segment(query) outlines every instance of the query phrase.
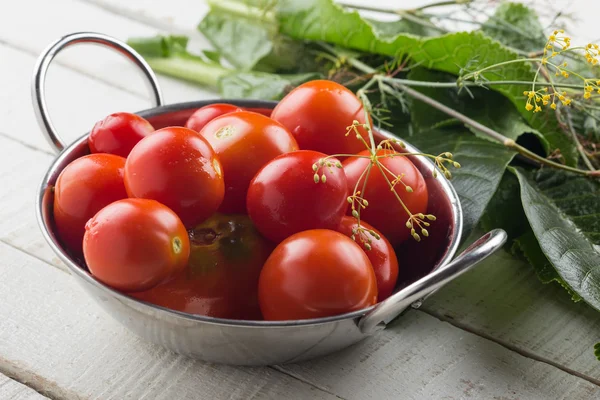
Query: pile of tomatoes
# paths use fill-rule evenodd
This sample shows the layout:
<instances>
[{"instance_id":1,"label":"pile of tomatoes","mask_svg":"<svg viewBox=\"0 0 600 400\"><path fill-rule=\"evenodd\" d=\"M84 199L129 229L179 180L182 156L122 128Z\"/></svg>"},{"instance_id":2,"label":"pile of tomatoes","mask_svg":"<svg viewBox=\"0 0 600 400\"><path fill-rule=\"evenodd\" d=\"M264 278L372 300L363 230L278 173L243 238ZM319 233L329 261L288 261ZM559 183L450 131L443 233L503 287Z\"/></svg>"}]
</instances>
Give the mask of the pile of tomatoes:
<instances>
[{"instance_id":1,"label":"pile of tomatoes","mask_svg":"<svg viewBox=\"0 0 600 400\"><path fill-rule=\"evenodd\" d=\"M268 116L229 104L212 104L196 110L183 126L171 126L156 130L145 118L129 113L115 113L94 125L88 140L90 154L72 161L60 174L54 188L54 221L59 239L70 254L81 262L97 280L132 297L179 311L222 318L239 319L292 320L325 317L363 309L392 295L398 276L398 259L393 248L408 239L411 230L406 227L406 206L414 213L426 213L428 200L427 185L416 167L405 156L383 157L375 169L372 158L393 150L380 150L374 156L365 144L370 143L362 104L352 92L335 82L320 80L306 83L289 92ZM390 189L388 174L402 177L402 184L412 190ZM360 225L352 208L357 197L360 202Z\"/></svg>"}]
</instances>

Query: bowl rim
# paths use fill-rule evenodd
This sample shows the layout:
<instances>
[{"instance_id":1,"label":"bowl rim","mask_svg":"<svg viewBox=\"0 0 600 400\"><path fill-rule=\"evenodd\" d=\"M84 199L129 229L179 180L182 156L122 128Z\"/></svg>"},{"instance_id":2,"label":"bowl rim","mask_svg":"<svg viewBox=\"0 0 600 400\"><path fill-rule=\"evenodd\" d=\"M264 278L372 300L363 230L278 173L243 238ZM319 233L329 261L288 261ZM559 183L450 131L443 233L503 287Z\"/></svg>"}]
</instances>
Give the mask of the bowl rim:
<instances>
[{"instance_id":1,"label":"bowl rim","mask_svg":"<svg viewBox=\"0 0 600 400\"><path fill-rule=\"evenodd\" d=\"M281 327L319 325L349 319L354 319L362 316L377 307L380 303L360 310L328 317L297 320L269 321L259 320L243 320L220 318L188 313L167 308L137 299L120 292L96 280L93 276L78 265L67 253L63 251L60 244L51 233L52 229L46 222L44 214L44 200L52 177L57 176L59 167L72 152L88 139L88 131L66 147L57 155L48 168L39 185L36 195L36 215L39 227L45 240L61 261L65 263L71 273L78 278L122 302L144 308L148 311L168 315L175 318L190 321L209 323L215 325L246 327ZM227 99L216 98L210 99L177 103L145 109L133 113L145 118L154 117L159 115L188 110L216 103L227 103L250 108L272 109L277 105L276 101L242 99ZM453 186L442 174L438 174L437 179L443 190L448 195L454 226L450 242L444 255L430 273L444 267L451 261L458 249L463 229L463 213L459 198ZM431 169L435 166L430 160L422 156L415 156ZM418 149L403 139L408 150L419 153ZM393 135L384 129L377 129L385 136Z\"/></svg>"}]
</instances>

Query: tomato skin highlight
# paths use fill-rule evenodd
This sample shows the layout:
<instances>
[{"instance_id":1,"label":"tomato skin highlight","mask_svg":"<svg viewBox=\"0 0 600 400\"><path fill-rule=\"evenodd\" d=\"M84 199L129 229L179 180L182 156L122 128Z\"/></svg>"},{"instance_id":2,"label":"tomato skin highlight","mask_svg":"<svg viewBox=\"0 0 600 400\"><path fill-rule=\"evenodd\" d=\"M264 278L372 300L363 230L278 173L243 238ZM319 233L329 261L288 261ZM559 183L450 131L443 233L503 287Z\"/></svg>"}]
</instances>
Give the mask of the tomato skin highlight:
<instances>
[{"instance_id":1,"label":"tomato skin highlight","mask_svg":"<svg viewBox=\"0 0 600 400\"><path fill-rule=\"evenodd\" d=\"M225 213L245 213L248 187L255 174L266 164L277 156L289 152L299 150L296 141L286 128L272 119L260 114L244 111L219 116L209 122L200 132L208 141L217 154L222 165L225 179L225 196L219 211Z\"/></svg>"},{"instance_id":2,"label":"tomato skin highlight","mask_svg":"<svg viewBox=\"0 0 600 400\"><path fill-rule=\"evenodd\" d=\"M186 266L190 252L190 245L187 231L175 213L167 207L156 201L145 199L124 199L112 203L101 210L87 223L83 244L85 260L92 275L105 284L119 290L126 291L146 290L179 273Z\"/></svg>"},{"instance_id":3,"label":"tomato skin highlight","mask_svg":"<svg viewBox=\"0 0 600 400\"><path fill-rule=\"evenodd\" d=\"M369 259L361 248L348 237L336 231L318 229L300 232L288 238L278 245L265 263L259 279L259 301L264 320L294 320L326 317L364 309L376 303L377 299L377 288L375 275Z\"/></svg>"},{"instance_id":4,"label":"tomato skin highlight","mask_svg":"<svg viewBox=\"0 0 600 400\"><path fill-rule=\"evenodd\" d=\"M398 259L392 246L388 240L376 229L364 221L361 221L361 227L367 230L372 230L381 237L377 239L366 232L362 234L355 234L355 241L363 250L369 259L373 268L376 277L378 292L378 303L384 300L392 294L397 282L399 270ZM358 226L355 218L348 216L344 216L338 230L341 233L349 237L353 236L353 229L357 229ZM371 239L370 245L371 249L368 251L364 244L367 239Z\"/></svg>"},{"instance_id":5,"label":"tomato skin highlight","mask_svg":"<svg viewBox=\"0 0 600 400\"><path fill-rule=\"evenodd\" d=\"M155 130L151 124L146 120L138 115L124 112L120 112L111 114L102 120L97 122L90 133L88 143L92 153L105 153L114 154L123 157L127 157L134 146L142 139L150 134Z\"/></svg>"},{"instance_id":6,"label":"tomato skin highlight","mask_svg":"<svg viewBox=\"0 0 600 400\"><path fill-rule=\"evenodd\" d=\"M185 123L186 128L199 132L204 128L204 126L217 117L233 112L242 111L242 108L236 106L231 104L223 103L216 103L201 107L192 114Z\"/></svg>"},{"instance_id":7,"label":"tomato skin highlight","mask_svg":"<svg viewBox=\"0 0 600 400\"><path fill-rule=\"evenodd\" d=\"M275 246L258 233L248 216L217 213L190 231L191 252L188 264L175 278L146 291L131 294L134 298L179 311L219 318L250 320L260 320L262 317L258 303L258 281L263 265Z\"/></svg>"},{"instance_id":8,"label":"tomato skin highlight","mask_svg":"<svg viewBox=\"0 0 600 400\"><path fill-rule=\"evenodd\" d=\"M352 133L346 136L347 128L356 120L361 124L365 124L365 113L361 102L352 92L345 87L335 82L326 80L313 80L296 87L279 102L270 117L279 122L289 130L296 139L300 149L317 151L327 154L355 154L365 149L365 145ZM360 127L359 132L366 142L369 142L368 135L364 128Z\"/></svg>"},{"instance_id":9,"label":"tomato skin highlight","mask_svg":"<svg viewBox=\"0 0 600 400\"><path fill-rule=\"evenodd\" d=\"M73 161L65 167L58 177L54 189L54 202L53 207L54 219L59 239L64 243L70 253L77 257L83 257L82 243L85 231L85 226L88 220L94 216L100 209L113 202L127 197L123 179L125 163L125 158L116 155L99 153L84 156Z\"/></svg>"},{"instance_id":10,"label":"tomato skin highlight","mask_svg":"<svg viewBox=\"0 0 600 400\"><path fill-rule=\"evenodd\" d=\"M335 167L324 168L318 174L325 173L327 182L315 183L313 165L326 156L322 153L306 150L299 150L276 157L262 168L256 175L250 184L247 197L247 206L248 214L260 232L269 239L277 243L297 232L312 229L327 229L336 230L348 206L347 199L347 182L343 170ZM336 159L332 158L328 160L335 164Z\"/></svg>"},{"instance_id":11,"label":"tomato skin highlight","mask_svg":"<svg viewBox=\"0 0 600 400\"><path fill-rule=\"evenodd\" d=\"M168 127L156 131L138 143L128 157L125 167L125 186L130 197L153 199L158 201L170 208L179 216L186 227L192 227L206 219L218 209L224 198L224 181L222 167L218 158L207 140L199 134L189 129L181 127Z\"/></svg>"},{"instance_id":12,"label":"tomato skin highlight","mask_svg":"<svg viewBox=\"0 0 600 400\"><path fill-rule=\"evenodd\" d=\"M395 246L403 242L410 237L410 231L405 224L409 217L377 166L372 166L364 196L369 201L369 206L361 210L361 219L367 222L377 229ZM420 172L409 159L404 156L393 156L395 157L379 158L380 163L396 175L404 174L402 181L406 185L411 187L413 191L409 194L402 183L397 184L394 190L413 214L426 213L428 204L428 191L426 183ZM367 158L350 157L342 163L348 180L349 195L351 195L361 175L371 161ZM377 155L391 154L391 150L378 150ZM364 178L358 183L358 190L362 190ZM369 155L369 151L365 150L358 155ZM395 179L388 173L386 175L391 182Z\"/></svg>"}]
</instances>

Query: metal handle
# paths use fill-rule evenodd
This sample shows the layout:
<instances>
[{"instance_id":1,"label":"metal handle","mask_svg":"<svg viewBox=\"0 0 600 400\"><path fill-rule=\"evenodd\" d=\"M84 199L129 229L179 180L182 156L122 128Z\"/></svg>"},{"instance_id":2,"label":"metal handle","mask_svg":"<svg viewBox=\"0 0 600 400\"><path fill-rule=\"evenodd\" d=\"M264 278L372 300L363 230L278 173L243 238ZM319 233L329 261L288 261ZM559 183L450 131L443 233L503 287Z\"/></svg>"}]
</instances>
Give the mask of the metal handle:
<instances>
[{"instance_id":1,"label":"metal handle","mask_svg":"<svg viewBox=\"0 0 600 400\"><path fill-rule=\"evenodd\" d=\"M51 62L58 53L65 48L75 44L86 43L99 44L110 48L124 55L131 60L140 68L147 79L147 83L153 95L156 106L160 106L164 103L161 91L156 76L150 67L146 62L135 50L125 43L106 35L92 32L78 32L64 36L48 46L41 54L36 63L31 86L33 106L38 123L49 144L56 152L60 152L66 145L64 141L57 132L49 117L45 93L45 83L47 71Z\"/></svg>"},{"instance_id":2,"label":"metal handle","mask_svg":"<svg viewBox=\"0 0 600 400\"><path fill-rule=\"evenodd\" d=\"M360 331L367 334L385 328L385 323L396 317L401 311L430 292L438 289L455 278L469 270L504 245L508 237L504 230L496 229L484 235L465 250L453 261L445 267L426 276L403 289L381 303L367 314L357 323Z\"/></svg>"}]
</instances>

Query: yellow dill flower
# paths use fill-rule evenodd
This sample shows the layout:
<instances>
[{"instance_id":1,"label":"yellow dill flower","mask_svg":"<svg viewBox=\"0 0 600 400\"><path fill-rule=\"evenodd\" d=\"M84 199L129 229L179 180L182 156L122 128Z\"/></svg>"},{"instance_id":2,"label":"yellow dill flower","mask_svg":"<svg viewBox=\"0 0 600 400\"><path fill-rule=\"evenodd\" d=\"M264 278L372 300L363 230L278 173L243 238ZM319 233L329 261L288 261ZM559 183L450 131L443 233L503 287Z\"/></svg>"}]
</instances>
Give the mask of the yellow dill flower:
<instances>
[{"instance_id":1,"label":"yellow dill flower","mask_svg":"<svg viewBox=\"0 0 600 400\"><path fill-rule=\"evenodd\" d=\"M550 99L550 95L544 95L543 97L542 95L542 100L544 101L548 101Z\"/></svg>"},{"instance_id":2,"label":"yellow dill flower","mask_svg":"<svg viewBox=\"0 0 600 400\"><path fill-rule=\"evenodd\" d=\"M553 49L553 46L549 44L545 47L548 49Z\"/></svg>"},{"instance_id":3,"label":"yellow dill flower","mask_svg":"<svg viewBox=\"0 0 600 400\"><path fill-rule=\"evenodd\" d=\"M529 93L529 91L525 91L524 90L523 95L527 96Z\"/></svg>"},{"instance_id":4,"label":"yellow dill flower","mask_svg":"<svg viewBox=\"0 0 600 400\"><path fill-rule=\"evenodd\" d=\"M542 65L546 65L548 61L547 58L543 57L541 63L542 61Z\"/></svg>"},{"instance_id":5,"label":"yellow dill flower","mask_svg":"<svg viewBox=\"0 0 600 400\"><path fill-rule=\"evenodd\" d=\"M584 94L584 98L587 99L589 99L591 97L591 93L589 92L585 92Z\"/></svg>"},{"instance_id":6,"label":"yellow dill flower","mask_svg":"<svg viewBox=\"0 0 600 400\"><path fill-rule=\"evenodd\" d=\"M554 34L549 36L549 41L551 41L551 42L556 40L556 35Z\"/></svg>"},{"instance_id":7,"label":"yellow dill flower","mask_svg":"<svg viewBox=\"0 0 600 400\"><path fill-rule=\"evenodd\" d=\"M531 99L535 96L535 92L533 91L529 91L528 94L528 98Z\"/></svg>"},{"instance_id":8,"label":"yellow dill flower","mask_svg":"<svg viewBox=\"0 0 600 400\"><path fill-rule=\"evenodd\" d=\"M569 75L566 71L562 71L561 73L563 77L568 78L569 76Z\"/></svg>"},{"instance_id":9,"label":"yellow dill flower","mask_svg":"<svg viewBox=\"0 0 600 400\"><path fill-rule=\"evenodd\" d=\"M548 88L546 87L545 86L542 90L545 92L548 92Z\"/></svg>"},{"instance_id":10,"label":"yellow dill flower","mask_svg":"<svg viewBox=\"0 0 600 400\"><path fill-rule=\"evenodd\" d=\"M585 85L584 89L586 92L590 92L593 91L593 87L590 85L586 86Z\"/></svg>"},{"instance_id":11,"label":"yellow dill flower","mask_svg":"<svg viewBox=\"0 0 600 400\"><path fill-rule=\"evenodd\" d=\"M554 50L551 54L551 57L554 57L558 55L559 54L555 51Z\"/></svg>"},{"instance_id":12,"label":"yellow dill flower","mask_svg":"<svg viewBox=\"0 0 600 400\"><path fill-rule=\"evenodd\" d=\"M550 107L554 110L556 110L556 104L554 103L552 103Z\"/></svg>"},{"instance_id":13,"label":"yellow dill flower","mask_svg":"<svg viewBox=\"0 0 600 400\"><path fill-rule=\"evenodd\" d=\"M543 103L543 105L548 105L549 101L544 100Z\"/></svg>"},{"instance_id":14,"label":"yellow dill flower","mask_svg":"<svg viewBox=\"0 0 600 400\"><path fill-rule=\"evenodd\" d=\"M565 96L561 95L557 96L559 97L559 99L561 102L565 100Z\"/></svg>"},{"instance_id":15,"label":"yellow dill flower","mask_svg":"<svg viewBox=\"0 0 600 400\"><path fill-rule=\"evenodd\" d=\"M600 88L598 88L597 93L599 93L600 95Z\"/></svg>"},{"instance_id":16,"label":"yellow dill flower","mask_svg":"<svg viewBox=\"0 0 600 400\"><path fill-rule=\"evenodd\" d=\"M527 111L531 111L533 108L534 107L530 104L532 103L527 103L525 107Z\"/></svg>"},{"instance_id":17,"label":"yellow dill flower","mask_svg":"<svg viewBox=\"0 0 600 400\"><path fill-rule=\"evenodd\" d=\"M542 111L542 108L540 106L536 105L535 108L534 112L538 112Z\"/></svg>"},{"instance_id":18,"label":"yellow dill flower","mask_svg":"<svg viewBox=\"0 0 600 400\"><path fill-rule=\"evenodd\" d=\"M566 99L563 103L563 104L568 106L569 105L571 104L572 100L570 99Z\"/></svg>"}]
</instances>

